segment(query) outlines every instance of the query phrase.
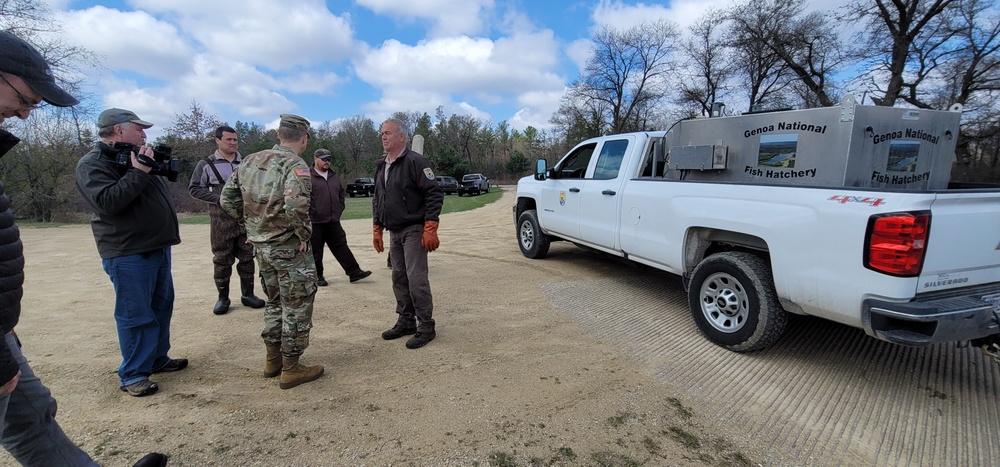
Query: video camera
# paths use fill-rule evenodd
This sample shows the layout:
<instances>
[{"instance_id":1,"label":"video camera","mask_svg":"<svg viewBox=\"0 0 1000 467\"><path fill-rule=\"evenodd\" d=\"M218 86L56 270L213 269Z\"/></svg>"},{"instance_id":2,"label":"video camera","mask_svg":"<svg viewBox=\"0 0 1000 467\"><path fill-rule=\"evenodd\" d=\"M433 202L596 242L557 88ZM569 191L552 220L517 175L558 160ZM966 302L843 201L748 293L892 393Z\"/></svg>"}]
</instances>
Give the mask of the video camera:
<instances>
[{"instance_id":1,"label":"video camera","mask_svg":"<svg viewBox=\"0 0 1000 467\"><path fill-rule=\"evenodd\" d=\"M152 147L153 154L153 158L140 154L134 145L124 142L115 142L112 147L114 151L108 155L115 161L117 165L127 168L132 167L131 158L132 152L136 153L136 158L139 163L151 168L150 174L155 175L163 176L172 182L176 181L179 173L179 160L172 156L172 148L164 144L158 144Z\"/></svg>"}]
</instances>

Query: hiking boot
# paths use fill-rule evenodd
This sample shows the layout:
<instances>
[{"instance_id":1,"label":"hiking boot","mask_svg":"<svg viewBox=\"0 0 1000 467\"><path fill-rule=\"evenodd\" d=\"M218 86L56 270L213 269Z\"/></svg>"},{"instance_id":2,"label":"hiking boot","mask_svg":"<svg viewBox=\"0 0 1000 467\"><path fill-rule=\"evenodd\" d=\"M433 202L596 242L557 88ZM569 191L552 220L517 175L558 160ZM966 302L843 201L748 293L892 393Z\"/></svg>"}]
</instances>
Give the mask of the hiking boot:
<instances>
[{"instance_id":1,"label":"hiking boot","mask_svg":"<svg viewBox=\"0 0 1000 467\"><path fill-rule=\"evenodd\" d=\"M435 338L436 334L434 330L427 332L416 332L415 335L406 342L405 346L410 349L416 349L424 346L428 343Z\"/></svg>"},{"instance_id":2,"label":"hiking boot","mask_svg":"<svg viewBox=\"0 0 1000 467\"><path fill-rule=\"evenodd\" d=\"M141 397L151 395L157 392L159 386L154 382L147 379L123 386L120 386L120 389L125 392L134 397Z\"/></svg>"},{"instance_id":3,"label":"hiking boot","mask_svg":"<svg viewBox=\"0 0 1000 467\"><path fill-rule=\"evenodd\" d=\"M317 281L317 286L327 286L329 285L327 281L324 278L320 277Z\"/></svg>"},{"instance_id":4,"label":"hiking boot","mask_svg":"<svg viewBox=\"0 0 1000 467\"><path fill-rule=\"evenodd\" d=\"M359 281L368 277L371 276L372 272L370 271L360 271L360 272L354 275L350 276L349 282L353 283Z\"/></svg>"},{"instance_id":5,"label":"hiking boot","mask_svg":"<svg viewBox=\"0 0 1000 467\"><path fill-rule=\"evenodd\" d=\"M304 383L310 382L320 377L324 371L324 367L320 365L307 366L299 364L299 356L294 357L282 357L282 363L283 365L281 373L279 387L282 389L289 389Z\"/></svg>"},{"instance_id":6,"label":"hiking boot","mask_svg":"<svg viewBox=\"0 0 1000 467\"><path fill-rule=\"evenodd\" d=\"M245 306L256 309L263 308L266 304L264 300L254 295L253 288L253 278L241 278L241 303Z\"/></svg>"},{"instance_id":7,"label":"hiking boot","mask_svg":"<svg viewBox=\"0 0 1000 467\"><path fill-rule=\"evenodd\" d=\"M392 328L383 332L381 335L384 340L393 340L402 337L406 335L411 335L417 332L415 327L402 327L398 324Z\"/></svg>"},{"instance_id":8,"label":"hiking boot","mask_svg":"<svg viewBox=\"0 0 1000 467\"><path fill-rule=\"evenodd\" d=\"M187 367L189 363L188 359L169 359L167 363L160 367L151 371L153 373L173 372L182 370Z\"/></svg>"},{"instance_id":9,"label":"hiking boot","mask_svg":"<svg viewBox=\"0 0 1000 467\"><path fill-rule=\"evenodd\" d=\"M265 363L264 376L268 378L278 376L282 371L282 358L280 350L280 344L276 344L274 345L267 345L266 359Z\"/></svg>"}]
</instances>

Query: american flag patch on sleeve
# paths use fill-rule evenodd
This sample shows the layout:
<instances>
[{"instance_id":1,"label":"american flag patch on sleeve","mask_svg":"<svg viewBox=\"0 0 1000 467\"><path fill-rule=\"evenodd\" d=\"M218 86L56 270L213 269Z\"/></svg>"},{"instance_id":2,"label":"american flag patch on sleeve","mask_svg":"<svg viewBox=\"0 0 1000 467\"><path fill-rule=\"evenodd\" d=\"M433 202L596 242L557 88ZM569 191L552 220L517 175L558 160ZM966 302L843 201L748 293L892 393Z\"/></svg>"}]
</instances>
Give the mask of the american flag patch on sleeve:
<instances>
[{"instance_id":1,"label":"american flag patch on sleeve","mask_svg":"<svg viewBox=\"0 0 1000 467\"><path fill-rule=\"evenodd\" d=\"M305 168L296 168L295 171L295 175L301 177L309 177L310 175L309 169Z\"/></svg>"}]
</instances>

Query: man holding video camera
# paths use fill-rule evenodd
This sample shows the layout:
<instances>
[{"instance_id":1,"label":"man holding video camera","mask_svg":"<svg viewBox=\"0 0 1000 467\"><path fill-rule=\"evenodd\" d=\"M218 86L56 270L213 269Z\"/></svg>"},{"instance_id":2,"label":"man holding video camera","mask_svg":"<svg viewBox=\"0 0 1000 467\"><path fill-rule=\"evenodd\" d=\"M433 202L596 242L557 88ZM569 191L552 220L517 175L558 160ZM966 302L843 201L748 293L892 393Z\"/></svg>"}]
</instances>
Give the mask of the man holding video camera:
<instances>
[{"instance_id":1,"label":"man holding video camera","mask_svg":"<svg viewBox=\"0 0 1000 467\"><path fill-rule=\"evenodd\" d=\"M91 225L103 266L114 286L116 297L114 314L123 361L118 370L120 389L135 397L151 395L158 390L157 384L149 380L150 374L183 370L188 364L187 359L170 359L170 323L173 311L174 293L171 271L171 246L180 243L178 219L164 178L175 179L177 175L168 164L169 147L158 147L156 151L145 145L145 129L153 126L128 110L113 108L100 113L98 120L98 135L101 140L96 147L81 158L76 167L76 186L93 210Z\"/></svg>"}]
</instances>

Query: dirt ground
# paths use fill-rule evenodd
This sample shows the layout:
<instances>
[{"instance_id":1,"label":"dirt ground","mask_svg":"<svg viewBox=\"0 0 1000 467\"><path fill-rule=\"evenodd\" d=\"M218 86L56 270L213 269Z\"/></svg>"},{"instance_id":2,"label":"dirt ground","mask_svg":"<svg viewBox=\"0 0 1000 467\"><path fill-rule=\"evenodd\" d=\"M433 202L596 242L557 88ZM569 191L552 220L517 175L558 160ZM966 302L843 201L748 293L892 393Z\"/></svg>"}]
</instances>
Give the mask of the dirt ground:
<instances>
[{"instance_id":1,"label":"dirt ground","mask_svg":"<svg viewBox=\"0 0 1000 467\"><path fill-rule=\"evenodd\" d=\"M58 419L71 438L102 465L130 465L149 450L168 453L171 465L516 466L541 465L753 465L753 457L738 449L685 401L680 390L651 378L642 367L581 329L540 294L537 284L590 277L601 274L573 261L534 261L522 257L515 242L512 216L513 190L508 188L500 201L474 211L444 215L440 225L441 248L430 259L438 338L423 349L406 350L404 340L384 341L378 335L395 322L394 303L385 258L370 247L370 221L345 221L351 247L362 266L375 272L369 279L350 285L329 253L325 261L330 286L320 288L316 297L313 333L303 363L326 365L326 374L315 382L287 390L279 390L277 380L261 377L265 349L259 336L263 313L235 304L227 316L210 313L215 300L207 224L181 226L182 243L173 249L176 294L171 357L191 359L187 370L153 376L161 390L151 397L133 398L120 391L115 371L120 361L113 318L113 290L98 257L89 226L22 230L27 267L21 324L16 328L31 364L59 401ZM0 464L14 463L5 453L0 453Z\"/></svg>"}]
</instances>

